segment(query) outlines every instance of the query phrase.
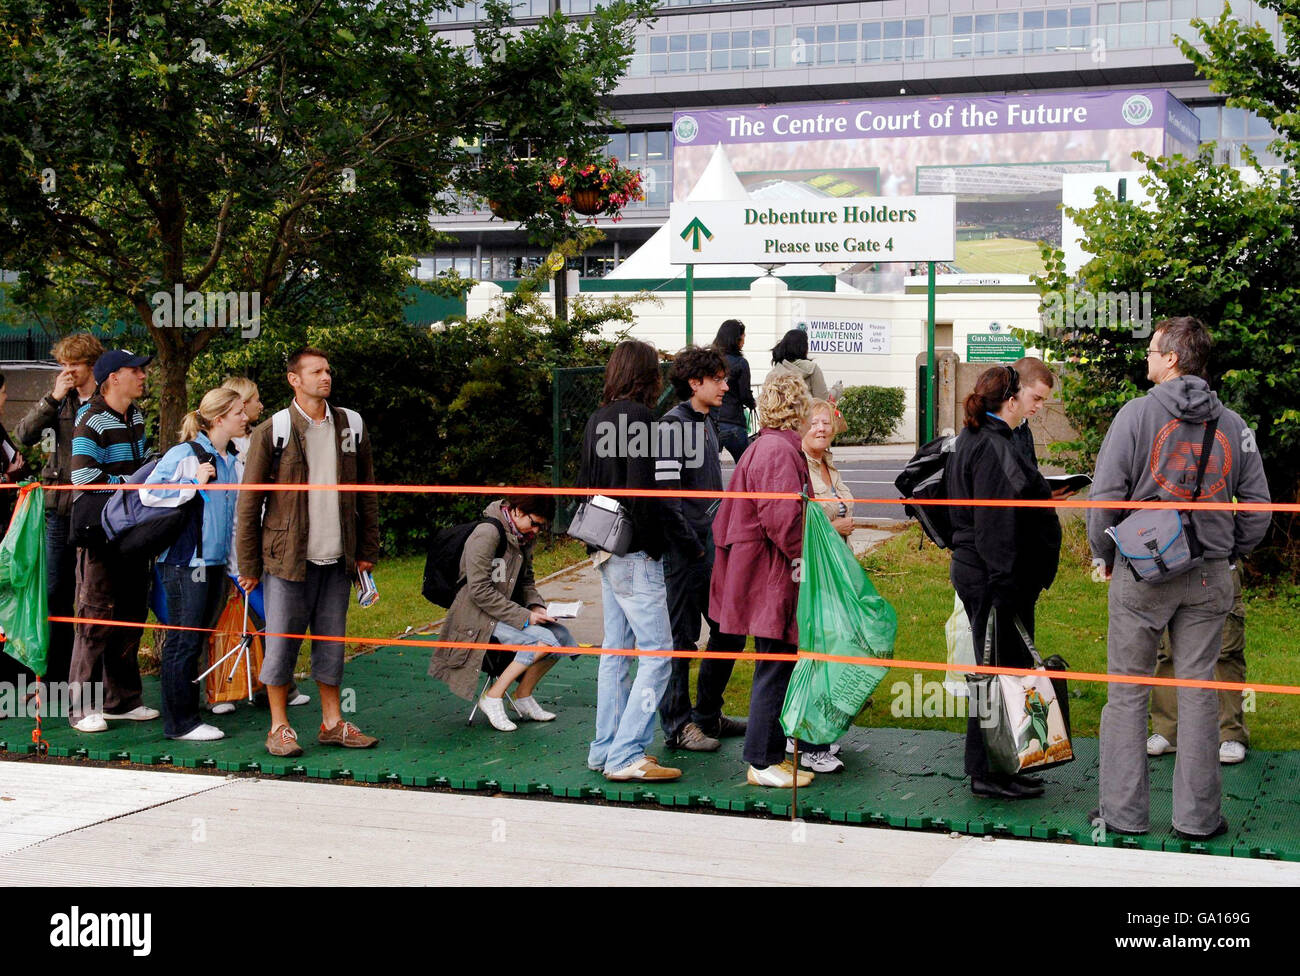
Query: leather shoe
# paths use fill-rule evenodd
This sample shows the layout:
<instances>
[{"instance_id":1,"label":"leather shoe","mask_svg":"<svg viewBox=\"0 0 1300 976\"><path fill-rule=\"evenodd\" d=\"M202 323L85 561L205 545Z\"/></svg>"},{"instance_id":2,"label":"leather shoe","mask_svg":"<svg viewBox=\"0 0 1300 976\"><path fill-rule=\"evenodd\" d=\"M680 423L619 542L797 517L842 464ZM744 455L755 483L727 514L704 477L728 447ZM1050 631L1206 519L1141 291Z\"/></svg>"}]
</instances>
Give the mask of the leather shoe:
<instances>
[{"instance_id":1,"label":"leather shoe","mask_svg":"<svg viewBox=\"0 0 1300 976\"><path fill-rule=\"evenodd\" d=\"M1011 800L1026 799L1042 794L1041 788L1036 791L1028 787L1019 785L1008 779L998 779L971 777L971 792L978 797Z\"/></svg>"},{"instance_id":2,"label":"leather shoe","mask_svg":"<svg viewBox=\"0 0 1300 976\"><path fill-rule=\"evenodd\" d=\"M1099 820L1104 826L1105 830L1111 833L1127 836L1140 836L1146 834L1147 831L1126 830L1110 824L1104 820L1101 816L1099 808L1092 809L1087 817L1090 824L1096 824Z\"/></svg>"},{"instance_id":3,"label":"leather shoe","mask_svg":"<svg viewBox=\"0 0 1300 976\"><path fill-rule=\"evenodd\" d=\"M1214 830L1209 833L1204 835L1188 833L1174 828L1174 833L1181 839L1192 841L1205 841L1220 836L1227 833L1229 829L1228 821L1221 816L1218 824Z\"/></svg>"},{"instance_id":4,"label":"leather shoe","mask_svg":"<svg viewBox=\"0 0 1300 976\"><path fill-rule=\"evenodd\" d=\"M1028 774L1014 774L1009 778L1014 782L1024 787L1037 788L1041 791L1043 788L1043 783L1038 777Z\"/></svg>"}]
</instances>

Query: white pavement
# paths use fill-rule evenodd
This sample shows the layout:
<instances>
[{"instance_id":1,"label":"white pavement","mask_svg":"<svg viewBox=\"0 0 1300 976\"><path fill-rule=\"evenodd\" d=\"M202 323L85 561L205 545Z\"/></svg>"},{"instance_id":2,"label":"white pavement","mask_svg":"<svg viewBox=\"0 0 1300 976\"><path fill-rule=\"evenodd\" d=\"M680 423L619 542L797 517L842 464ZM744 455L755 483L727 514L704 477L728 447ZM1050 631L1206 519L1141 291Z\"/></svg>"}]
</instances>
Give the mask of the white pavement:
<instances>
[{"instance_id":1,"label":"white pavement","mask_svg":"<svg viewBox=\"0 0 1300 976\"><path fill-rule=\"evenodd\" d=\"M1300 884L1300 864L1100 848L1007 839L990 840L937 833L816 824L590 804L280 780L0 761L0 886L270 885L825 885L866 884L896 886L1055 885L1187 886Z\"/></svg>"}]
</instances>

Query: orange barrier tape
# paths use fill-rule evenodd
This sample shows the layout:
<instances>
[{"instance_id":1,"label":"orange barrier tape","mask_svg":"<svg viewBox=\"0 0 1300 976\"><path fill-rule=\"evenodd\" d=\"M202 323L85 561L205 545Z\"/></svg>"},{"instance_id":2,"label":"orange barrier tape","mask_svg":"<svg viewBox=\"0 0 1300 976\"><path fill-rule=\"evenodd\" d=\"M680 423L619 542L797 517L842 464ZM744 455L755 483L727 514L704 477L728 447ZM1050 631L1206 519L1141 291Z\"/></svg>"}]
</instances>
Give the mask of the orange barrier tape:
<instances>
[{"instance_id":1,"label":"orange barrier tape","mask_svg":"<svg viewBox=\"0 0 1300 976\"><path fill-rule=\"evenodd\" d=\"M312 484L209 484L198 486L204 491L331 491L400 494L463 494L495 496L518 494L569 496L589 496L723 499L742 498L761 500L801 500L804 496L793 492L726 491L643 489L621 489L526 486ZM853 504L936 505L941 506L1103 509L1163 509L1208 511L1300 513L1300 503L1184 502L1179 501L1010 499L904 499L900 497L853 498ZM45 485L46 490L62 491L167 489L194 488L192 484L177 483L133 484L100 484L89 485Z\"/></svg>"},{"instance_id":2,"label":"orange barrier tape","mask_svg":"<svg viewBox=\"0 0 1300 976\"><path fill-rule=\"evenodd\" d=\"M488 642L433 641L404 638L369 638L298 634L258 631L262 638L271 636L302 640L316 640L379 646L406 646L424 648L464 648L505 651L526 651L536 653L613 655L635 657L653 657L719 659L751 661L797 661L804 658L834 663L867 666L1022 676L1044 674L1042 670L980 665L951 665L946 662L920 661L836 655L800 650L795 654L761 654L754 652L727 652L625 649L539 645L519 645ZM1300 686L1295 686L1125 675L1053 670L1047 673L1052 678L1108 683L1197 688L1214 690L1267 692L1300 695ZM90 618L50 616L50 622L211 633L216 629Z\"/></svg>"}]
</instances>

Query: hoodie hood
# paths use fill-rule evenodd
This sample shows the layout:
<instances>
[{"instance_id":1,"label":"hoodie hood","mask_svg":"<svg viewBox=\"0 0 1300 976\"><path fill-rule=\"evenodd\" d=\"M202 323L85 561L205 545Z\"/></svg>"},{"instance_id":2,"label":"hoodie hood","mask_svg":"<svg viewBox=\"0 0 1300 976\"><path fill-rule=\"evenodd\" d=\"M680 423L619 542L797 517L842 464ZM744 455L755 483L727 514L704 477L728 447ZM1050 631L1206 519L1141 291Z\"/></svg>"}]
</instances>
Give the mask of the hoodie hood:
<instances>
[{"instance_id":1,"label":"hoodie hood","mask_svg":"<svg viewBox=\"0 0 1300 976\"><path fill-rule=\"evenodd\" d=\"M1203 423L1221 415L1223 408L1216 394L1210 389L1206 380L1198 376L1185 375L1157 384L1152 390L1150 395L1175 418L1195 423Z\"/></svg>"}]
</instances>

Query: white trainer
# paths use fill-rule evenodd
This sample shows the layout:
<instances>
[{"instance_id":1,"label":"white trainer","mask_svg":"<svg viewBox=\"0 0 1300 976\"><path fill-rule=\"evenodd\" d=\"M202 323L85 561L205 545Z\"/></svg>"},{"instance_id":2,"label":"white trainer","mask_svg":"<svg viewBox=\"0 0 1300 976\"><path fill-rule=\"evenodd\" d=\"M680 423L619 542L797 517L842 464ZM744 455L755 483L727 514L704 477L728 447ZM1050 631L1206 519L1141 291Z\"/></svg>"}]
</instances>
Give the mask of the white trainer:
<instances>
[{"instance_id":1,"label":"white trainer","mask_svg":"<svg viewBox=\"0 0 1300 976\"><path fill-rule=\"evenodd\" d=\"M1148 756L1159 756L1176 751L1176 747L1172 744L1163 736L1157 733L1151 735L1147 741L1146 747Z\"/></svg>"},{"instance_id":2,"label":"white trainer","mask_svg":"<svg viewBox=\"0 0 1300 976\"><path fill-rule=\"evenodd\" d=\"M152 721L161 716L158 710L147 706L141 705L127 712L115 714L106 712L102 714L106 720Z\"/></svg>"},{"instance_id":3,"label":"white trainer","mask_svg":"<svg viewBox=\"0 0 1300 976\"><path fill-rule=\"evenodd\" d=\"M1221 764L1236 764L1244 761L1248 751L1246 745L1237 741L1226 741L1221 743L1219 751L1219 760Z\"/></svg>"},{"instance_id":4,"label":"white trainer","mask_svg":"<svg viewBox=\"0 0 1300 976\"><path fill-rule=\"evenodd\" d=\"M515 709L520 716L536 721L543 722L552 721L558 716L554 713L544 710L533 696L515 698Z\"/></svg>"},{"instance_id":5,"label":"white trainer","mask_svg":"<svg viewBox=\"0 0 1300 976\"><path fill-rule=\"evenodd\" d=\"M504 732L514 732L517 728L516 724L509 720L505 712L503 699L484 696L479 701L480 708L495 729Z\"/></svg>"},{"instance_id":6,"label":"white trainer","mask_svg":"<svg viewBox=\"0 0 1300 976\"><path fill-rule=\"evenodd\" d=\"M838 742L829 744L827 751L834 756L838 756L841 751L841 745ZM787 736L785 751L787 755L792 755L794 751L794 739ZM803 752L801 750L801 766Z\"/></svg>"},{"instance_id":7,"label":"white trainer","mask_svg":"<svg viewBox=\"0 0 1300 976\"><path fill-rule=\"evenodd\" d=\"M211 741L221 739L225 737L224 731L212 725L201 723L185 735L174 737L180 741Z\"/></svg>"},{"instance_id":8,"label":"white trainer","mask_svg":"<svg viewBox=\"0 0 1300 976\"><path fill-rule=\"evenodd\" d=\"M845 763L836 755L829 750L821 751L800 752L800 767L819 773L834 773L843 770Z\"/></svg>"},{"instance_id":9,"label":"white trainer","mask_svg":"<svg viewBox=\"0 0 1300 976\"><path fill-rule=\"evenodd\" d=\"M751 765L747 769L747 780L750 785L788 789L794 786L796 778L799 786L806 786L813 781L814 776L812 772L801 770L796 771L791 761L787 760L781 763L772 765L760 770Z\"/></svg>"},{"instance_id":10,"label":"white trainer","mask_svg":"<svg viewBox=\"0 0 1300 976\"><path fill-rule=\"evenodd\" d=\"M310 696L299 691L294 697L287 702L288 706L293 707L309 704L311 700Z\"/></svg>"},{"instance_id":11,"label":"white trainer","mask_svg":"<svg viewBox=\"0 0 1300 976\"><path fill-rule=\"evenodd\" d=\"M212 706L211 711L213 715L222 715L234 713L237 706L232 702L220 702Z\"/></svg>"},{"instance_id":12,"label":"white trainer","mask_svg":"<svg viewBox=\"0 0 1300 976\"><path fill-rule=\"evenodd\" d=\"M102 714L100 713L89 713L83 717L80 721L73 723L73 728L80 732L87 733L96 733L106 731L108 726Z\"/></svg>"}]
</instances>

